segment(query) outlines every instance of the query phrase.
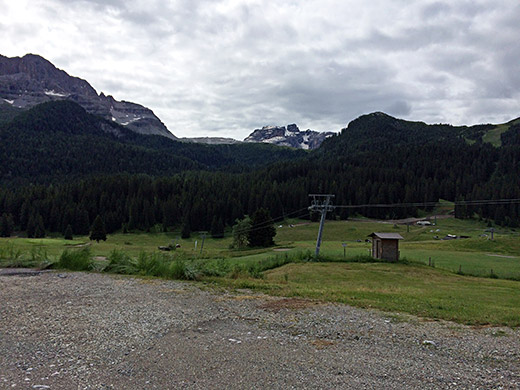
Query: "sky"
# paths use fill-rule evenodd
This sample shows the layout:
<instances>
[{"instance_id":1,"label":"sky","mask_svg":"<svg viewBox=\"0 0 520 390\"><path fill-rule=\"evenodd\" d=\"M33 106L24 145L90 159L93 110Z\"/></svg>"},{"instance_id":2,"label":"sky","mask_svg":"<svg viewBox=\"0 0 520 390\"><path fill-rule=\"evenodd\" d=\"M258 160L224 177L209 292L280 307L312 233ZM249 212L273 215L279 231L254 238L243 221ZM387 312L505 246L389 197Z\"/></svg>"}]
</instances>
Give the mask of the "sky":
<instances>
[{"instance_id":1,"label":"sky","mask_svg":"<svg viewBox=\"0 0 520 390\"><path fill-rule=\"evenodd\" d=\"M242 139L261 126L296 123L301 130L338 131L360 115L379 110L402 119L455 124L502 123L520 116L520 2L516 0L453 0L449 1L379 0L168 0L0 0L0 54L11 57L37 53L70 74L87 80L96 90L117 99L135 102L151 109L177 137L228 137Z\"/></svg>"}]
</instances>

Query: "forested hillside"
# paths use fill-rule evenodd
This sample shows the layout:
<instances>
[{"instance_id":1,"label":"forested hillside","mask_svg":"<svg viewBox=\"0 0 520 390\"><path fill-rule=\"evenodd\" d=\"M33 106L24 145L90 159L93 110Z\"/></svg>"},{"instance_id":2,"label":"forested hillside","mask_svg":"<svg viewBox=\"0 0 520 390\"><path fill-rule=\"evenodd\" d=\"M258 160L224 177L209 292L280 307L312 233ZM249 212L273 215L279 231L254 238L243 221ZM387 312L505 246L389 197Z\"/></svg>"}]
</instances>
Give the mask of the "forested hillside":
<instances>
[{"instance_id":1,"label":"forested hillside","mask_svg":"<svg viewBox=\"0 0 520 390\"><path fill-rule=\"evenodd\" d=\"M355 120L340 135L325 141L319 150L295 159L275 162L270 165L247 171L236 168L248 158L247 151L240 155L232 144L204 149L182 149L184 144L167 145L155 144L156 139L139 140L141 147L127 135L113 135L111 140L105 134L78 135L77 154L73 154L74 145L66 144L67 136L75 131L75 126L60 130L61 151L69 160L56 158L52 161L67 161L80 167L69 170L77 179L61 183L26 186L0 190L0 213L11 216L12 224L22 232L41 222L47 231L62 232L69 223L76 234L85 234L96 216L101 215L109 232L124 228L146 230L156 225L165 230L187 225L192 230L210 230L214 224L231 226L235 220L262 207L267 208L273 217L308 217L309 193L331 193L336 195L334 204L346 206L426 202L434 202L444 198L450 201L520 199L520 126L512 125L502 133L502 147L497 147L482 141L483 137L494 125L458 127L401 121L378 112ZM493 219L499 225L519 226L520 208L517 201L503 204L481 204L457 208L457 216ZM359 208L339 207L330 217L347 218L354 213L377 218L397 218L417 215L418 207L365 207ZM127 149L137 154L142 148L166 159L171 158L174 169L167 165L156 167L153 159L146 154L151 171L135 175L148 161L128 161ZM31 130L39 141L26 140L43 146L35 168L51 176L56 168L43 165L50 129ZM20 150L9 155L11 139L20 140L11 130L22 126L12 124L2 130L2 156L30 161L30 154L20 156ZM99 155L80 156L81 142L99 142L103 138ZM279 153L263 159L275 161L289 152L282 148ZM232 166L231 171L208 171L209 167L223 167L227 164ZM128 162L133 169L117 170L110 166L114 158L116 168ZM254 163L258 149L248 155ZM104 169L89 171L88 164ZM174 173L183 169L183 163L189 167L189 171ZM200 150L208 151L206 156L197 156Z\"/></svg>"},{"instance_id":2,"label":"forested hillside","mask_svg":"<svg viewBox=\"0 0 520 390\"><path fill-rule=\"evenodd\" d=\"M120 173L159 175L169 175L188 170L209 170L224 169L232 171L245 171L278 160L294 159L304 156L306 152L260 144L220 145L205 145L179 142L155 135L142 135L131 131L122 126L88 114L81 106L69 101L57 101L41 104L14 117L12 111L3 111L4 125L0 119L0 183L4 185L18 186L30 183L46 184L63 182L91 175L95 176Z\"/></svg>"}]
</instances>

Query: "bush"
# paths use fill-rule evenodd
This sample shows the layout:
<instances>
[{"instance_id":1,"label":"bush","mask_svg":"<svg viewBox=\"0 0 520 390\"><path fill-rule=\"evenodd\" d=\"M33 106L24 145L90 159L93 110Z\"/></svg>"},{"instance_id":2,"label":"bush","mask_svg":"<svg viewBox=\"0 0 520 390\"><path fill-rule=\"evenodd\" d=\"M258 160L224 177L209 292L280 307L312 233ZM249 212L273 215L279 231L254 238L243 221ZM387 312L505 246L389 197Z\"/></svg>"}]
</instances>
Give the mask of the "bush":
<instances>
[{"instance_id":1,"label":"bush","mask_svg":"<svg viewBox=\"0 0 520 390\"><path fill-rule=\"evenodd\" d=\"M142 275L155 276L161 276L167 274L167 268L169 267L164 267L165 262L164 260L164 256L156 253L151 253L141 252L138 256L136 264L136 269L138 273Z\"/></svg>"},{"instance_id":2,"label":"bush","mask_svg":"<svg viewBox=\"0 0 520 390\"><path fill-rule=\"evenodd\" d=\"M286 253L277 255L273 257L269 257L256 262L236 266L229 272L228 276L235 279L246 275L255 278L263 278L264 276L263 272L272 269L277 268L290 263L299 263L308 261L312 259L311 251L300 251L290 254Z\"/></svg>"},{"instance_id":3,"label":"bush","mask_svg":"<svg viewBox=\"0 0 520 390\"><path fill-rule=\"evenodd\" d=\"M92 270L93 262L91 257L91 253L89 248L83 248L79 250L69 250L67 249L62 252L56 267L75 271L81 271Z\"/></svg>"},{"instance_id":4,"label":"bush","mask_svg":"<svg viewBox=\"0 0 520 390\"><path fill-rule=\"evenodd\" d=\"M107 258L109 262L103 271L121 274L135 274L137 271L136 262L130 256L123 252L114 249Z\"/></svg>"},{"instance_id":5,"label":"bush","mask_svg":"<svg viewBox=\"0 0 520 390\"><path fill-rule=\"evenodd\" d=\"M47 249L43 247L35 247L37 248L32 248L30 253L31 259L30 257L30 262L32 265L42 269L49 267L52 265L52 261L49 255L48 254Z\"/></svg>"},{"instance_id":6,"label":"bush","mask_svg":"<svg viewBox=\"0 0 520 390\"><path fill-rule=\"evenodd\" d=\"M11 267L15 268L24 266L25 263L22 257L22 253L20 249L15 248L15 247L11 242L4 248L0 248L0 263L5 267Z\"/></svg>"}]
</instances>

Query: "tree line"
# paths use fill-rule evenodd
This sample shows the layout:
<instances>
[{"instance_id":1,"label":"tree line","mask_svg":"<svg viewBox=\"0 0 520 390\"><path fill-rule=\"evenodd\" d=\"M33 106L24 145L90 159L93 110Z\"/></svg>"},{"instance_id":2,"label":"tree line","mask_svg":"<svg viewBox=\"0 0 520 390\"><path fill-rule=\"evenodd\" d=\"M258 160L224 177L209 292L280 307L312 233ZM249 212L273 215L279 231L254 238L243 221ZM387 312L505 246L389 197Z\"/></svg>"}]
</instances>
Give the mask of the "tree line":
<instances>
[{"instance_id":1,"label":"tree line","mask_svg":"<svg viewBox=\"0 0 520 390\"><path fill-rule=\"evenodd\" d=\"M87 235L97 214L103 219L107 232L160 229L164 231L181 228L187 235L191 231L211 231L216 237L247 215L253 215L258 209L266 209L275 220L291 217L312 218L306 210L309 205L308 193L333 193L337 205L367 205L360 208L341 207L329 214L329 218L347 219L355 213L372 218L395 219L416 216L420 207L369 207L375 204L392 204L431 203L442 199L461 202L454 212L458 218L478 217L491 220L500 225L515 227L520 225L520 208L517 203L501 204L463 204L467 200L520 199L520 126L514 125L502 134L502 147L495 147L481 141L487 125L459 129L446 125L430 126L416 122L406 122L380 114L372 114L354 121L339 135L326 140L320 149L301 158L285 160L251 170L232 169L219 171L193 170L170 174L93 173L50 183L0 188L0 224L7 230L25 232L29 237L51 232L64 232L69 224L74 235Z\"/></svg>"},{"instance_id":2,"label":"tree line","mask_svg":"<svg viewBox=\"0 0 520 390\"><path fill-rule=\"evenodd\" d=\"M335 203L342 205L358 205L433 202L443 199L455 201L489 199L507 199L520 198L518 178L520 174L518 164L511 164L512 159L518 158L518 149L514 150L467 146L463 150L445 145L441 146L432 144L424 148L412 147L379 155L342 156L333 160L309 160L279 164L252 173L188 172L166 177L154 177L146 175L117 175L82 179L59 185L36 185L10 190L0 189L0 212L14 229L30 233L39 231L63 232L70 224L74 235L87 235L95 217L99 215L103 218L108 234L123 229L127 231L138 230L146 231L156 227L165 230L186 226L192 231L214 231L233 226L236 220L265 207L274 219L281 219L287 216L311 218L305 210L309 204L308 193L332 193L336 195ZM481 218L493 219L498 224L517 227L520 219L518 203L492 205L469 205L457 211L457 217L468 218L478 214ZM417 215L419 207L365 207L359 208L338 208L328 217L346 219L355 213L374 218L403 218Z\"/></svg>"}]
</instances>

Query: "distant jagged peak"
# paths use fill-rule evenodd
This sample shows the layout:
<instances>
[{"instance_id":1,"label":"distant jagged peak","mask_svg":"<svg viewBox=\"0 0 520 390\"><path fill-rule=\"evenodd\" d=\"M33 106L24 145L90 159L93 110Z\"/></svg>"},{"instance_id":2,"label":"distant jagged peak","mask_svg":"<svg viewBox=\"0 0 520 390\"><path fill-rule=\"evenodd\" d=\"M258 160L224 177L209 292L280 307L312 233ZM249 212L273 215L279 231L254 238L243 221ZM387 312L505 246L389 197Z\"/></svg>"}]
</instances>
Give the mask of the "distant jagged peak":
<instances>
[{"instance_id":1,"label":"distant jagged peak","mask_svg":"<svg viewBox=\"0 0 520 390\"><path fill-rule=\"evenodd\" d=\"M255 129L249 136L244 139L244 142L256 142L267 143L301 149L315 149L319 147L324 139L336 134L332 132L319 132L311 130L300 131L296 124L290 124L286 126L264 126L260 129Z\"/></svg>"}]
</instances>

